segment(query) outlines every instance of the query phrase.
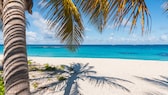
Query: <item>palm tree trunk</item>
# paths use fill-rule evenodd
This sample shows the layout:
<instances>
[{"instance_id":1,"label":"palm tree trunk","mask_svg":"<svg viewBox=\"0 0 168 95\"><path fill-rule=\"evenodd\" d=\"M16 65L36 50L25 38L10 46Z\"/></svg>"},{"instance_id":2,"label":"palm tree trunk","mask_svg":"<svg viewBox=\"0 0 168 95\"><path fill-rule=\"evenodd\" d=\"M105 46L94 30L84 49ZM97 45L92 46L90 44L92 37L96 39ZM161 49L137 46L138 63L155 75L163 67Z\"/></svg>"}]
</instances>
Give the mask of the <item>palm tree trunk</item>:
<instances>
[{"instance_id":1,"label":"palm tree trunk","mask_svg":"<svg viewBox=\"0 0 168 95\"><path fill-rule=\"evenodd\" d=\"M4 74L3 74L5 86L5 95L30 95L29 84L28 79L28 71L27 58L25 34L25 15L24 11L25 7L25 1L27 0L3 0L3 13L2 11L3 17L3 23L4 49L4 57L3 64Z\"/></svg>"}]
</instances>

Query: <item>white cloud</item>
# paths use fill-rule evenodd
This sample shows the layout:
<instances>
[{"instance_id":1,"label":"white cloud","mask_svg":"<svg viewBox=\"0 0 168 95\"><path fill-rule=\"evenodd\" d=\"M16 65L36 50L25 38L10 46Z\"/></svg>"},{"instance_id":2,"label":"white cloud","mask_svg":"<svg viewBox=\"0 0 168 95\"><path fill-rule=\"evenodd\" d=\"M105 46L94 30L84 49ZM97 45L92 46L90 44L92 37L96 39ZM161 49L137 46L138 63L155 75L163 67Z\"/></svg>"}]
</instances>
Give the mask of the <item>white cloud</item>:
<instances>
[{"instance_id":1,"label":"white cloud","mask_svg":"<svg viewBox=\"0 0 168 95\"><path fill-rule=\"evenodd\" d=\"M36 38L37 36L38 35L34 32L30 31L25 33L27 34L26 35L29 37Z\"/></svg>"},{"instance_id":2,"label":"white cloud","mask_svg":"<svg viewBox=\"0 0 168 95\"><path fill-rule=\"evenodd\" d=\"M107 29L113 29L117 26L114 26L114 24L109 24L108 26L107 24Z\"/></svg>"},{"instance_id":3,"label":"white cloud","mask_svg":"<svg viewBox=\"0 0 168 95\"><path fill-rule=\"evenodd\" d=\"M109 36L107 39L107 43L112 44L149 44L160 43L159 36L151 35L146 35L142 36L137 34L134 34L127 35L123 36L125 35L119 36L117 34L114 36ZM168 37L167 35L167 39L168 41ZM163 38L166 39L166 37Z\"/></svg>"},{"instance_id":4,"label":"white cloud","mask_svg":"<svg viewBox=\"0 0 168 95\"><path fill-rule=\"evenodd\" d=\"M108 39L108 41L112 41L114 38L114 33L111 33Z\"/></svg>"},{"instance_id":5,"label":"white cloud","mask_svg":"<svg viewBox=\"0 0 168 95\"><path fill-rule=\"evenodd\" d=\"M50 34L48 35L55 34L51 31L53 30L50 30L47 24L46 18L45 20L38 12L34 12L34 15L33 13L32 18L34 18L33 24L39 28L39 29L43 31L40 31L45 34Z\"/></svg>"},{"instance_id":6,"label":"white cloud","mask_svg":"<svg viewBox=\"0 0 168 95\"><path fill-rule=\"evenodd\" d=\"M3 33L4 32L0 31L0 44L3 44Z\"/></svg>"},{"instance_id":7,"label":"white cloud","mask_svg":"<svg viewBox=\"0 0 168 95\"><path fill-rule=\"evenodd\" d=\"M43 17L37 12L33 12L34 13L30 16L33 17L31 18L38 19Z\"/></svg>"},{"instance_id":8,"label":"white cloud","mask_svg":"<svg viewBox=\"0 0 168 95\"><path fill-rule=\"evenodd\" d=\"M112 40L113 39L112 35L110 38L109 36L109 40Z\"/></svg>"},{"instance_id":9,"label":"white cloud","mask_svg":"<svg viewBox=\"0 0 168 95\"><path fill-rule=\"evenodd\" d=\"M89 39L89 36L85 36L85 39Z\"/></svg>"},{"instance_id":10,"label":"white cloud","mask_svg":"<svg viewBox=\"0 0 168 95\"><path fill-rule=\"evenodd\" d=\"M27 37L28 43L43 44L47 43L48 44L54 44L58 43L57 44L59 43L58 40L55 39L55 33L53 32L54 31L49 29L46 21L42 16L43 15L41 15L37 12L33 12L33 13L30 17L31 22L32 20L31 24L32 22L31 28L32 30L29 29L28 33L27 31Z\"/></svg>"},{"instance_id":11,"label":"white cloud","mask_svg":"<svg viewBox=\"0 0 168 95\"><path fill-rule=\"evenodd\" d=\"M158 40L158 38L154 36L150 36L146 38L146 41L150 42L154 42Z\"/></svg>"},{"instance_id":12,"label":"white cloud","mask_svg":"<svg viewBox=\"0 0 168 95\"><path fill-rule=\"evenodd\" d=\"M91 30L88 26L87 28L86 26L85 31L90 32Z\"/></svg>"},{"instance_id":13,"label":"white cloud","mask_svg":"<svg viewBox=\"0 0 168 95\"><path fill-rule=\"evenodd\" d=\"M114 33L111 33L110 36L114 36Z\"/></svg>"},{"instance_id":14,"label":"white cloud","mask_svg":"<svg viewBox=\"0 0 168 95\"><path fill-rule=\"evenodd\" d=\"M160 36L160 40L163 41L168 41L168 35L166 34L164 34Z\"/></svg>"},{"instance_id":15,"label":"white cloud","mask_svg":"<svg viewBox=\"0 0 168 95\"><path fill-rule=\"evenodd\" d=\"M50 31L48 27L47 22L38 12L34 12L32 16L33 20L34 18L33 24L39 28L39 29L43 31L40 32L48 34L49 33L50 35Z\"/></svg>"},{"instance_id":16,"label":"white cloud","mask_svg":"<svg viewBox=\"0 0 168 95\"><path fill-rule=\"evenodd\" d=\"M26 37L27 43L34 43L40 39L38 38L36 32L28 31L26 33Z\"/></svg>"},{"instance_id":17,"label":"white cloud","mask_svg":"<svg viewBox=\"0 0 168 95\"><path fill-rule=\"evenodd\" d=\"M123 18L122 24L124 27L126 23L128 24L125 26L131 26L131 22L126 20L129 20L125 18L124 20Z\"/></svg>"},{"instance_id":18,"label":"white cloud","mask_svg":"<svg viewBox=\"0 0 168 95\"><path fill-rule=\"evenodd\" d=\"M126 26L131 26L131 22L130 21L127 21L127 19L125 18L123 20L121 24L121 26L125 26L125 24L126 24ZM107 29L115 29L118 25L113 23L112 24L109 24L107 25ZM126 23L127 23L127 24Z\"/></svg>"}]
</instances>

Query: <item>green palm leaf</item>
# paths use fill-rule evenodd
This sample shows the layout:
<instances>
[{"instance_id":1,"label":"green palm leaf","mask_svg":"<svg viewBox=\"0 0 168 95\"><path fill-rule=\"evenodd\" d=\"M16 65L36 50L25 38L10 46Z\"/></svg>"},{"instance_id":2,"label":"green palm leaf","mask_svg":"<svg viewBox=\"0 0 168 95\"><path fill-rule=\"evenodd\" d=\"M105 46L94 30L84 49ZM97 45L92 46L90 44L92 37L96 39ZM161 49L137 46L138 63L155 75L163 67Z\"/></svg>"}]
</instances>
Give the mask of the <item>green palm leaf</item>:
<instances>
[{"instance_id":1,"label":"green palm leaf","mask_svg":"<svg viewBox=\"0 0 168 95\"><path fill-rule=\"evenodd\" d=\"M116 27L121 27L123 20L123 19L127 17L127 22L126 20L125 26L127 25L129 21L131 21L131 25L130 30L131 32L135 27L139 17L140 17L141 27L142 27L141 29L143 34L145 28L145 24L147 26L147 30L151 31L150 30L151 26L150 27L151 23L151 19L148 9L144 0L110 0L110 16L112 20Z\"/></svg>"},{"instance_id":2,"label":"green palm leaf","mask_svg":"<svg viewBox=\"0 0 168 95\"><path fill-rule=\"evenodd\" d=\"M92 24L93 22L93 24L97 26L101 33L106 24L108 19L109 9L109 0L74 0L76 5L78 5L79 8L88 16L89 16L89 18Z\"/></svg>"},{"instance_id":3,"label":"green palm leaf","mask_svg":"<svg viewBox=\"0 0 168 95\"><path fill-rule=\"evenodd\" d=\"M165 12L167 13L168 11L168 1L166 2L164 2L163 7Z\"/></svg>"},{"instance_id":4,"label":"green palm leaf","mask_svg":"<svg viewBox=\"0 0 168 95\"><path fill-rule=\"evenodd\" d=\"M57 37L61 39L61 42L66 44L69 49L74 51L76 46L80 45L81 42L83 42L84 30L83 25L81 19L80 11L87 15L92 23L97 26L100 31L102 31L105 26L108 22L106 21L112 21L117 28L119 29L119 27L123 26L123 20L127 17L126 22L124 26L125 26L130 22L131 22L130 31L131 31L135 28L137 23L139 19L140 18L142 33L143 33L146 29L150 31L151 26L151 18L148 9L144 0L43 0L43 2L47 2L44 8L45 10L48 9L47 15L48 23L49 27L55 29L57 33L56 32Z\"/></svg>"},{"instance_id":5,"label":"green palm leaf","mask_svg":"<svg viewBox=\"0 0 168 95\"><path fill-rule=\"evenodd\" d=\"M50 28L54 28L56 30L57 34L56 36L61 39L61 42L66 44L69 49L73 51L74 51L76 46L78 46L82 41L83 43L84 30L80 14L77 8L73 2L72 0L42 0L48 3L45 6L45 8L48 8L49 10L47 14L48 24Z\"/></svg>"}]
</instances>

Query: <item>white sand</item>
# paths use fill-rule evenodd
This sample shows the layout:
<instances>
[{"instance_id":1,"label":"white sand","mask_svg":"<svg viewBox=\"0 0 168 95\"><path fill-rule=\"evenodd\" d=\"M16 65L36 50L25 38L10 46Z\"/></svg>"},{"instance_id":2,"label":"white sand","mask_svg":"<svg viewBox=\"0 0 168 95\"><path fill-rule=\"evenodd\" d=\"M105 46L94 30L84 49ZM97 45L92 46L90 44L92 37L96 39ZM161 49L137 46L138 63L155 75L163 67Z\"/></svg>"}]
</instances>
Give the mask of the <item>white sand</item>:
<instances>
[{"instance_id":1,"label":"white sand","mask_svg":"<svg viewBox=\"0 0 168 95\"><path fill-rule=\"evenodd\" d=\"M42 64L49 63L47 64L57 65L64 64L69 65L69 63L81 63L86 64L84 63L89 63L90 66L94 66L93 71L94 69L97 73L97 76L105 76L119 78L131 81L133 84L132 83L118 82L122 85L128 88L131 92L127 92L122 90L118 88L106 86L102 87L96 87L86 81L80 81L80 87L83 89L81 90L84 95L168 95L168 79L166 80L165 85L162 85L154 82L150 82L143 80L140 79L136 77L135 76L147 78L155 80L158 79L164 80L165 79L159 76L164 76L168 78L168 61L151 61L137 60L109 59L99 59L93 58L95 59L89 58L63 58L35 57L30 57L28 58L38 63Z\"/></svg>"},{"instance_id":2,"label":"white sand","mask_svg":"<svg viewBox=\"0 0 168 95\"><path fill-rule=\"evenodd\" d=\"M96 71L98 76L103 76L114 77L124 79L133 82L133 84L130 83L120 82L123 86L127 87L131 92L127 92L122 90L118 88L112 87L112 88L108 86L102 87L96 87L85 81L80 81L80 86L84 95L168 95L168 79L166 81L164 86L160 84L160 85L156 82L150 82L143 80L140 79L136 77L135 76L147 78L155 80L158 79L164 80L165 79L159 76L164 76L168 78L168 65L168 61L152 61L136 60L132 60L112 59L106 59L78 58L59 58L39 57L31 57L28 59L30 59L38 63L42 64L46 63L54 65L64 64L68 65L70 63L81 63L86 64L84 63L89 63L90 66L94 66L94 70Z\"/></svg>"}]
</instances>

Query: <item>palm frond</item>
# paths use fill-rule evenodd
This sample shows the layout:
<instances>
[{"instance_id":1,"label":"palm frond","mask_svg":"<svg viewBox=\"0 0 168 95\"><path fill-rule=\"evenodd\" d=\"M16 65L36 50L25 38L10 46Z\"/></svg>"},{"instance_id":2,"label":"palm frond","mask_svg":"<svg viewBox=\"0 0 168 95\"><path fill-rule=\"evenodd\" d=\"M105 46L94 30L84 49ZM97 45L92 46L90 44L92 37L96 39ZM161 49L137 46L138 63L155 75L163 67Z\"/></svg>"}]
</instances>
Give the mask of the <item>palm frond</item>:
<instances>
[{"instance_id":1,"label":"palm frond","mask_svg":"<svg viewBox=\"0 0 168 95\"><path fill-rule=\"evenodd\" d=\"M80 14L77 8L73 2L72 0L42 0L46 2L45 8L47 8L48 9L47 16L48 21L47 21L50 28L54 28L57 33L57 37L60 38L62 43L65 43L70 50L75 51L75 47L77 47L82 42L83 42L84 30Z\"/></svg>"},{"instance_id":2,"label":"palm frond","mask_svg":"<svg viewBox=\"0 0 168 95\"><path fill-rule=\"evenodd\" d=\"M145 29L149 31L150 31L151 27L151 19L149 11L146 5L145 0L74 0L75 4L79 6L79 8L82 8L82 11L87 15L89 14L90 21L97 26L100 31L102 31L102 30L109 19L113 22L114 26L115 26L119 29L122 25L123 27L123 20L126 20L125 26L129 23L127 22L131 22L130 31L131 31L135 28L137 23L139 19L140 17L140 19L142 34L144 33Z\"/></svg>"},{"instance_id":3,"label":"palm frond","mask_svg":"<svg viewBox=\"0 0 168 95\"><path fill-rule=\"evenodd\" d=\"M127 25L129 21L131 21L131 25L130 30L131 31L136 27L136 23L137 23L139 16L140 18L141 26L142 34L143 34L145 30L145 25L148 31L150 31L151 27L151 17L149 13L149 11L144 0L110 0L110 10L111 10L109 14L110 14L110 20L111 18L115 26L119 28L120 27L122 26L124 18L129 17L126 20L125 26Z\"/></svg>"},{"instance_id":4,"label":"palm frond","mask_svg":"<svg viewBox=\"0 0 168 95\"><path fill-rule=\"evenodd\" d=\"M109 0L74 0L75 4L78 5L79 9L80 7L82 11L87 15L88 15L91 22L92 23L98 27L98 29L101 33L106 24L108 19L109 7Z\"/></svg>"},{"instance_id":5,"label":"palm frond","mask_svg":"<svg viewBox=\"0 0 168 95\"><path fill-rule=\"evenodd\" d=\"M168 14L168 1L166 1L165 3L164 1L163 8L166 14L167 12Z\"/></svg>"},{"instance_id":6,"label":"palm frond","mask_svg":"<svg viewBox=\"0 0 168 95\"><path fill-rule=\"evenodd\" d=\"M94 76L86 76L86 79L90 80L88 81L94 84L96 85L94 86L102 86L109 85L111 87L115 87L119 88L128 92L130 92L130 90L124 86L116 82L116 79L115 79L108 77Z\"/></svg>"},{"instance_id":7,"label":"palm frond","mask_svg":"<svg viewBox=\"0 0 168 95\"><path fill-rule=\"evenodd\" d=\"M25 3L26 7L25 10L26 10L31 14L32 14L33 2L33 0L26 0L26 5ZM1 1L2 1L3 0L1 0Z\"/></svg>"}]
</instances>

